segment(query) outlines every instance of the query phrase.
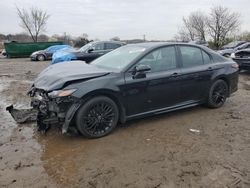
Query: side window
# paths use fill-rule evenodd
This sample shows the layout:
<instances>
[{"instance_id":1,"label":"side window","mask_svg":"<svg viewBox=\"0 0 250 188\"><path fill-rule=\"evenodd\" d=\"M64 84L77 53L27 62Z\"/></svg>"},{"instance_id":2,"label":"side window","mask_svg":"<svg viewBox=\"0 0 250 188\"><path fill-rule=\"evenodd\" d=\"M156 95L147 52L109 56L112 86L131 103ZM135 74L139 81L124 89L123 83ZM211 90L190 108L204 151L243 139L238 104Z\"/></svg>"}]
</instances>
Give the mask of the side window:
<instances>
[{"instance_id":1,"label":"side window","mask_svg":"<svg viewBox=\"0 0 250 188\"><path fill-rule=\"evenodd\" d=\"M106 43L106 45L105 49L115 49L121 46L120 44L110 43Z\"/></svg>"},{"instance_id":2,"label":"side window","mask_svg":"<svg viewBox=\"0 0 250 188\"><path fill-rule=\"evenodd\" d=\"M203 60L201 50L199 48L187 46L180 46L180 48L182 59L183 67L192 67L194 66L203 65Z\"/></svg>"},{"instance_id":3,"label":"side window","mask_svg":"<svg viewBox=\"0 0 250 188\"><path fill-rule=\"evenodd\" d=\"M175 47L171 46L169 47L165 47L155 50L152 52L151 52L141 59L137 64L137 65L141 64L145 65L149 65L151 68L151 72L157 72L164 71L176 68L176 60Z\"/></svg>"},{"instance_id":4,"label":"side window","mask_svg":"<svg viewBox=\"0 0 250 188\"><path fill-rule=\"evenodd\" d=\"M104 43L98 43L94 45L93 46L92 48L96 51L99 50L104 50Z\"/></svg>"},{"instance_id":5,"label":"side window","mask_svg":"<svg viewBox=\"0 0 250 188\"><path fill-rule=\"evenodd\" d=\"M204 64L207 64L211 63L211 59L209 55L205 52L202 50L203 60Z\"/></svg>"}]
</instances>

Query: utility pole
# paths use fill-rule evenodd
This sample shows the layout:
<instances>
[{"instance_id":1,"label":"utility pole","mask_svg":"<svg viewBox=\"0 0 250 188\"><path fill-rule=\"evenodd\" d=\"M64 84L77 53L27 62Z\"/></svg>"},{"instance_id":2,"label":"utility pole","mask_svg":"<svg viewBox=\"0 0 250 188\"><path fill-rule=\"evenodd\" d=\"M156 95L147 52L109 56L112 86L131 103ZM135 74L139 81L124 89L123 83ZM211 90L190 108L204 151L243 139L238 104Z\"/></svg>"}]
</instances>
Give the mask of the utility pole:
<instances>
[{"instance_id":1,"label":"utility pole","mask_svg":"<svg viewBox=\"0 0 250 188\"><path fill-rule=\"evenodd\" d=\"M147 35L143 34L143 39L144 43L146 40L146 36Z\"/></svg>"}]
</instances>

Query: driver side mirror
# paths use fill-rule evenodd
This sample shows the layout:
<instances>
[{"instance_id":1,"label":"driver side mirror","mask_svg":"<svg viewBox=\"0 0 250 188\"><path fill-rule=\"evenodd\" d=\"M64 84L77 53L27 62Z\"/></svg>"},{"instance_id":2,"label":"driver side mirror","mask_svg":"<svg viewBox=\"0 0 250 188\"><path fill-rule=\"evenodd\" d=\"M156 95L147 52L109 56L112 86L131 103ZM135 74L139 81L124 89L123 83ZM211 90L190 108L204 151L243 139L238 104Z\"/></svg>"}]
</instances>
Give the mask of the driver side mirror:
<instances>
[{"instance_id":1,"label":"driver side mirror","mask_svg":"<svg viewBox=\"0 0 250 188\"><path fill-rule=\"evenodd\" d=\"M89 48L91 49L87 49L89 50L86 52L91 53L95 50L93 48Z\"/></svg>"},{"instance_id":2,"label":"driver side mirror","mask_svg":"<svg viewBox=\"0 0 250 188\"><path fill-rule=\"evenodd\" d=\"M145 78L146 76L146 72L150 71L151 69L152 68L148 65L144 65L142 64L137 66L136 66L132 74L133 74L133 79Z\"/></svg>"},{"instance_id":3,"label":"driver side mirror","mask_svg":"<svg viewBox=\"0 0 250 188\"><path fill-rule=\"evenodd\" d=\"M152 70L150 69L152 68L148 65L144 65L142 64L135 67L135 69L136 72L144 72Z\"/></svg>"}]
</instances>

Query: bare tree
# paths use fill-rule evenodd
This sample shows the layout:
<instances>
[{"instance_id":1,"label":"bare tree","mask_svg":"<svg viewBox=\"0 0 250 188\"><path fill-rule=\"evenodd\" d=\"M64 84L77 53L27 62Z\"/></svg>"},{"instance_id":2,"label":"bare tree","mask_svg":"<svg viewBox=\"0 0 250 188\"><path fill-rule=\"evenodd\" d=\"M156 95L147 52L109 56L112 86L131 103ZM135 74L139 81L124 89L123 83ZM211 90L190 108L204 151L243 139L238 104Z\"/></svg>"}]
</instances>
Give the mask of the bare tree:
<instances>
[{"instance_id":1,"label":"bare tree","mask_svg":"<svg viewBox=\"0 0 250 188\"><path fill-rule=\"evenodd\" d=\"M29 10L31 11L24 10L26 9L21 9L17 7L17 13L21 21L21 27L25 29L30 35L33 41L36 42L38 41L38 37L41 32L45 31L47 22L49 17L49 15L44 11L34 7Z\"/></svg>"},{"instance_id":2,"label":"bare tree","mask_svg":"<svg viewBox=\"0 0 250 188\"><path fill-rule=\"evenodd\" d=\"M183 28L179 31L181 32L185 33L184 32L189 35L190 40L194 40L195 39L195 35L196 35L194 27L192 26L189 20L183 17L184 28Z\"/></svg>"},{"instance_id":3,"label":"bare tree","mask_svg":"<svg viewBox=\"0 0 250 188\"><path fill-rule=\"evenodd\" d=\"M114 41L120 41L120 38L117 36L113 37L109 40Z\"/></svg>"},{"instance_id":4,"label":"bare tree","mask_svg":"<svg viewBox=\"0 0 250 188\"><path fill-rule=\"evenodd\" d=\"M207 28L206 21L207 19L205 15L199 11L191 13L189 17L188 16L189 23L194 30L195 30L195 35L200 39L198 40L205 41L206 41L206 36Z\"/></svg>"},{"instance_id":5,"label":"bare tree","mask_svg":"<svg viewBox=\"0 0 250 188\"><path fill-rule=\"evenodd\" d=\"M246 31L237 36L237 40L247 41L250 42L250 32Z\"/></svg>"},{"instance_id":6,"label":"bare tree","mask_svg":"<svg viewBox=\"0 0 250 188\"><path fill-rule=\"evenodd\" d=\"M207 28L206 23L206 16L202 13L198 11L194 12L192 12L187 18L183 18L184 27L185 29L180 30L180 34L181 32L183 36L184 33L188 33L189 35L190 40L194 40L197 38L202 41L206 41L206 32Z\"/></svg>"},{"instance_id":7,"label":"bare tree","mask_svg":"<svg viewBox=\"0 0 250 188\"><path fill-rule=\"evenodd\" d=\"M180 28L177 34L176 36L175 34L175 38L174 36L175 41L187 42L191 40L193 39L191 39L192 35L191 36L190 38L190 34L185 27L181 27L183 28Z\"/></svg>"},{"instance_id":8,"label":"bare tree","mask_svg":"<svg viewBox=\"0 0 250 188\"><path fill-rule=\"evenodd\" d=\"M239 21L240 16L238 13L232 12L227 8L220 6L216 6L212 8L209 16L207 20L208 31L210 36L212 37L214 45L217 49L223 44L226 38L227 37L231 34L239 29L240 25L240 19Z\"/></svg>"},{"instance_id":9,"label":"bare tree","mask_svg":"<svg viewBox=\"0 0 250 188\"><path fill-rule=\"evenodd\" d=\"M81 36L81 38L86 39L88 39L88 34L87 33L83 33Z\"/></svg>"}]
</instances>

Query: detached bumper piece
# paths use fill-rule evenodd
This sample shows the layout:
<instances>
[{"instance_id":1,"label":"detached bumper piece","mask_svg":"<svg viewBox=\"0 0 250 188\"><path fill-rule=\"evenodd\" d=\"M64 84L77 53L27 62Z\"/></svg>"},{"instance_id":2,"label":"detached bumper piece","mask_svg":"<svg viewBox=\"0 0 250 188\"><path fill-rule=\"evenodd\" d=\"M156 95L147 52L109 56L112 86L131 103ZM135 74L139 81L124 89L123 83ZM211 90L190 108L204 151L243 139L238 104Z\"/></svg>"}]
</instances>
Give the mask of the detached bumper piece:
<instances>
[{"instance_id":1,"label":"detached bumper piece","mask_svg":"<svg viewBox=\"0 0 250 188\"><path fill-rule=\"evenodd\" d=\"M13 107L15 106L11 105L7 107L6 106L6 111L8 111L16 122L22 124L20 123L24 123L35 122L37 119L37 113L38 113L36 109L32 108L28 109L17 109Z\"/></svg>"}]
</instances>

